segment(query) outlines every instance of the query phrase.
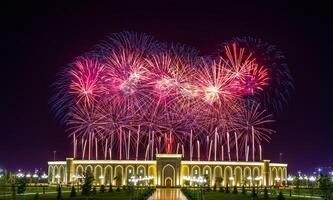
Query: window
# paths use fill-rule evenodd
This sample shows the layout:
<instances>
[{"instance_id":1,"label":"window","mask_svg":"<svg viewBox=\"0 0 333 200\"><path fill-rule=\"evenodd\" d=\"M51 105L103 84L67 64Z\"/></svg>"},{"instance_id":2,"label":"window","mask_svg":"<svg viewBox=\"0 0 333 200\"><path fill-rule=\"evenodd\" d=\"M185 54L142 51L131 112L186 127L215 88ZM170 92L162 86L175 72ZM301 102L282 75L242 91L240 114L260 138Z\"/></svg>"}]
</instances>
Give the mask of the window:
<instances>
[{"instance_id":1,"label":"window","mask_svg":"<svg viewBox=\"0 0 333 200\"><path fill-rule=\"evenodd\" d=\"M130 175L132 173L132 169L130 169L128 171Z\"/></svg>"},{"instance_id":2,"label":"window","mask_svg":"<svg viewBox=\"0 0 333 200\"><path fill-rule=\"evenodd\" d=\"M194 174L197 175L198 174L198 170L194 170Z\"/></svg>"},{"instance_id":3,"label":"window","mask_svg":"<svg viewBox=\"0 0 333 200\"><path fill-rule=\"evenodd\" d=\"M206 168L205 173L207 176L208 174L208 170Z\"/></svg>"}]
</instances>

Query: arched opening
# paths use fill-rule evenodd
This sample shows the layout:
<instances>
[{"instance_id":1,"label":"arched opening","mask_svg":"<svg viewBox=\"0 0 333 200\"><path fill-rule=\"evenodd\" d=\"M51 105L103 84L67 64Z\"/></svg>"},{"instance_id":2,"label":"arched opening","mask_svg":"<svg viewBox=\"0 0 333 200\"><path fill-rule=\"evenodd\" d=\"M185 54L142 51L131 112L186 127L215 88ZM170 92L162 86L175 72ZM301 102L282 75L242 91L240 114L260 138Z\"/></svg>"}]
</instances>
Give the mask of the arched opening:
<instances>
[{"instance_id":1,"label":"arched opening","mask_svg":"<svg viewBox=\"0 0 333 200\"><path fill-rule=\"evenodd\" d=\"M146 175L145 167L141 165L137 167L137 174L138 176L142 176L142 177Z\"/></svg>"},{"instance_id":2,"label":"arched opening","mask_svg":"<svg viewBox=\"0 0 333 200\"><path fill-rule=\"evenodd\" d=\"M105 183L105 184L109 185L112 184L112 168L111 166L107 166L104 171Z\"/></svg>"},{"instance_id":3,"label":"arched opening","mask_svg":"<svg viewBox=\"0 0 333 200\"><path fill-rule=\"evenodd\" d=\"M275 179L278 175L277 169L274 167L273 166L271 173L271 185L276 185L276 183Z\"/></svg>"},{"instance_id":4,"label":"arched opening","mask_svg":"<svg viewBox=\"0 0 333 200\"><path fill-rule=\"evenodd\" d=\"M153 165L152 165L148 167L148 176L154 177L153 178L153 180L152 180L147 184L151 185L155 185L156 183L156 167Z\"/></svg>"},{"instance_id":5,"label":"arched opening","mask_svg":"<svg viewBox=\"0 0 333 200\"><path fill-rule=\"evenodd\" d=\"M168 187L172 187L172 179L169 177L168 176L165 180L165 186Z\"/></svg>"},{"instance_id":6,"label":"arched opening","mask_svg":"<svg viewBox=\"0 0 333 200\"><path fill-rule=\"evenodd\" d=\"M200 176L201 172L200 174L200 168L197 166L193 166L192 169L192 174L190 174L194 177L195 176L197 176L195 177Z\"/></svg>"},{"instance_id":7,"label":"arched opening","mask_svg":"<svg viewBox=\"0 0 333 200\"><path fill-rule=\"evenodd\" d=\"M104 176L102 174L102 167L99 165L98 164L95 168L94 173L95 171L94 175L95 181L94 180L95 184L100 185L104 184Z\"/></svg>"},{"instance_id":8,"label":"arched opening","mask_svg":"<svg viewBox=\"0 0 333 200\"><path fill-rule=\"evenodd\" d=\"M232 186L234 182L234 177L232 175L232 168L228 166L226 168L225 166L224 173L224 184L227 185L228 183L228 186Z\"/></svg>"},{"instance_id":9,"label":"arched opening","mask_svg":"<svg viewBox=\"0 0 333 200\"><path fill-rule=\"evenodd\" d=\"M127 184L129 183L129 179L134 175L134 167L130 165L131 166L127 166L126 169L126 175L125 179Z\"/></svg>"},{"instance_id":10,"label":"arched opening","mask_svg":"<svg viewBox=\"0 0 333 200\"><path fill-rule=\"evenodd\" d=\"M65 183L65 171L64 166L60 166L59 168L60 182L61 183Z\"/></svg>"},{"instance_id":11,"label":"arched opening","mask_svg":"<svg viewBox=\"0 0 333 200\"><path fill-rule=\"evenodd\" d=\"M191 176L194 177L199 177L201 173L199 166L196 166L196 165L192 167L192 171ZM193 181L191 186L198 186L198 184L197 183L193 183Z\"/></svg>"},{"instance_id":12,"label":"arched opening","mask_svg":"<svg viewBox=\"0 0 333 200\"><path fill-rule=\"evenodd\" d=\"M211 168L209 166L205 166L203 169L203 175L204 177L207 181L207 186L211 186L211 180L212 182L211 178L212 180L211 172Z\"/></svg>"},{"instance_id":13,"label":"arched opening","mask_svg":"<svg viewBox=\"0 0 333 200\"><path fill-rule=\"evenodd\" d=\"M251 169L249 167L245 167L244 171L244 175L243 179L246 186L250 186L252 185L253 177L251 175Z\"/></svg>"},{"instance_id":14,"label":"arched opening","mask_svg":"<svg viewBox=\"0 0 333 200\"><path fill-rule=\"evenodd\" d=\"M235 185L237 186L241 186L243 184L242 181L242 169L240 167L236 167L235 170L235 178L234 176L235 181Z\"/></svg>"},{"instance_id":15,"label":"arched opening","mask_svg":"<svg viewBox=\"0 0 333 200\"><path fill-rule=\"evenodd\" d=\"M123 167L119 165L115 167L114 180L117 187L119 187L123 185Z\"/></svg>"},{"instance_id":16,"label":"arched opening","mask_svg":"<svg viewBox=\"0 0 333 200\"><path fill-rule=\"evenodd\" d=\"M162 172L162 180L163 178L162 182L164 183L164 186L167 186L166 183L167 180L171 180L171 183L169 187L174 187L175 185L174 180L175 182L175 169L172 165L168 164L167 165L163 167Z\"/></svg>"},{"instance_id":17,"label":"arched opening","mask_svg":"<svg viewBox=\"0 0 333 200\"><path fill-rule=\"evenodd\" d=\"M76 172L76 179L77 177L76 181L80 184L82 184L84 172L83 168L80 164L78 167L77 165Z\"/></svg>"},{"instance_id":18,"label":"arched opening","mask_svg":"<svg viewBox=\"0 0 333 200\"><path fill-rule=\"evenodd\" d=\"M253 170L253 181L255 182L252 182L256 185L260 185L262 180L260 176L259 168L258 167L254 167Z\"/></svg>"},{"instance_id":19,"label":"arched opening","mask_svg":"<svg viewBox=\"0 0 333 200\"><path fill-rule=\"evenodd\" d=\"M187 180L183 180L183 177L186 176L190 176L189 171L189 167L185 165L181 167L183 168L181 169L182 173L181 172L182 176L181 179L182 177L182 185L185 186L189 186L190 182Z\"/></svg>"},{"instance_id":20,"label":"arched opening","mask_svg":"<svg viewBox=\"0 0 333 200\"><path fill-rule=\"evenodd\" d=\"M77 166L76 170L76 174L77 176L81 176L82 178L83 174L83 168L80 164L79 166Z\"/></svg>"},{"instance_id":21,"label":"arched opening","mask_svg":"<svg viewBox=\"0 0 333 200\"><path fill-rule=\"evenodd\" d=\"M60 174L58 166L54 166L54 172L53 183L60 183Z\"/></svg>"},{"instance_id":22,"label":"arched opening","mask_svg":"<svg viewBox=\"0 0 333 200\"><path fill-rule=\"evenodd\" d=\"M280 184L283 180L284 179L283 172L282 168L279 168L278 171L278 176L280 180L279 179Z\"/></svg>"},{"instance_id":23,"label":"arched opening","mask_svg":"<svg viewBox=\"0 0 333 200\"><path fill-rule=\"evenodd\" d=\"M217 185L215 186L219 188L221 185L223 180L222 173L222 168L220 166L216 166L214 169L214 177L213 179L214 183L212 183Z\"/></svg>"}]
</instances>

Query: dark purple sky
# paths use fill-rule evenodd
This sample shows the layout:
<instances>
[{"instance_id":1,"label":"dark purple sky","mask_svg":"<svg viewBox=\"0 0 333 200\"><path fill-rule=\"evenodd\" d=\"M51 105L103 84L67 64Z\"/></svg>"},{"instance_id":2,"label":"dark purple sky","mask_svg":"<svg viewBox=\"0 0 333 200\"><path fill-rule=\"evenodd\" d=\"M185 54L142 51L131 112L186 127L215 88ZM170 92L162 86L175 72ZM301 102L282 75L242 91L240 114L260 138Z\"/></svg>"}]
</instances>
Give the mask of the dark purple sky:
<instances>
[{"instance_id":1,"label":"dark purple sky","mask_svg":"<svg viewBox=\"0 0 333 200\"><path fill-rule=\"evenodd\" d=\"M1 91L0 166L14 170L21 169L45 168L48 160L53 159L52 151L57 149L57 158L62 160L71 155L71 146L64 129L53 119L48 103L52 91L50 86L58 72L75 57L91 49L108 34L127 30L151 34L161 41L184 43L197 48L203 53L213 53L218 43L226 41L235 36L254 36L276 45L286 54L295 82L295 89L289 107L277 120L276 125L277 132L273 137L271 143L264 145L264 157L277 162L279 152L283 152L283 160L289 163L291 170L310 170L318 166L333 165L332 95L332 56L333 32L331 28L333 21L333 15L328 5L293 5L281 2L272 4L217 4L206 2L198 4L188 2L176 5L168 4L137 4L93 3L80 3L71 1L71 3L37 4L22 4L1 5Z\"/></svg>"}]
</instances>

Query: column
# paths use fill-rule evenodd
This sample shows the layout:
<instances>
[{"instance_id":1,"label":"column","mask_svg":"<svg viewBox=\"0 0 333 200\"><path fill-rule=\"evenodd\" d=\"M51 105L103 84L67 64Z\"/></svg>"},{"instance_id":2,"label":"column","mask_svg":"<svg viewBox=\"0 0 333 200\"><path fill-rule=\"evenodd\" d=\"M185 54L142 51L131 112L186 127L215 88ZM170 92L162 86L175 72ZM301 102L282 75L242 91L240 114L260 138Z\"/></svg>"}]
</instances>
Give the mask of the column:
<instances>
[{"instance_id":1,"label":"column","mask_svg":"<svg viewBox=\"0 0 333 200\"><path fill-rule=\"evenodd\" d=\"M74 158L66 158L66 184L68 184L72 182L73 181L74 169Z\"/></svg>"},{"instance_id":2,"label":"column","mask_svg":"<svg viewBox=\"0 0 333 200\"><path fill-rule=\"evenodd\" d=\"M270 160L263 160L262 173L263 182L263 186L269 186L270 176L269 170Z\"/></svg>"}]
</instances>

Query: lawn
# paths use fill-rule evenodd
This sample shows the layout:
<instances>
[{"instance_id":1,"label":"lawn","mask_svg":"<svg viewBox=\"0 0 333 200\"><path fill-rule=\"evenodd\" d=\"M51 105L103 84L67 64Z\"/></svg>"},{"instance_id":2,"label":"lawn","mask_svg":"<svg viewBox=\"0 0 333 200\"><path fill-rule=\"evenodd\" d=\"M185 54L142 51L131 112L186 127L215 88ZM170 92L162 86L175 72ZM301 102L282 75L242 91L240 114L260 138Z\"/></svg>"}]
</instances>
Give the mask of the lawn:
<instances>
[{"instance_id":1,"label":"lawn","mask_svg":"<svg viewBox=\"0 0 333 200\"><path fill-rule=\"evenodd\" d=\"M234 194L230 189L230 193L220 192L218 188L216 191L210 190L212 191L208 191L204 189L203 189L201 193L200 189L190 188L192 189L185 189L184 193L190 193L194 199L200 199L201 194L203 198L203 199L208 200L220 199L241 200L252 199L252 189L248 188L246 194L242 194L241 192L241 188L238 188L238 193ZM292 191L292 195L290 198L290 190L286 189L282 189L280 190L271 188L273 189L268 189L268 190L269 199L277 199L277 196L281 190L285 199L296 199L301 200L308 199L306 200L313 199L317 199L320 195L319 191L312 190L306 189L308 190L297 190L297 192L293 190ZM258 194L258 199L263 199L264 193L264 189L260 188L256 189Z\"/></svg>"},{"instance_id":2,"label":"lawn","mask_svg":"<svg viewBox=\"0 0 333 200\"><path fill-rule=\"evenodd\" d=\"M81 193L77 191L77 196L75 197L70 197L70 193L68 190L62 192L62 200L88 200L86 199L93 200L102 200L106 199L111 200L120 200L133 199L133 198L138 196L141 192L146 191L142 189L136 189L131 191L127 190L123 190L117 191L114 188L114 192L110 192L106 191L102 193L102 192L97 191L97 194L93 195L92 193L89 197L81 195ZM53 191L51 189L50 187L46 194L40 193L38 192L39 196L39 200L56 200L57 194L55 190L55 187ZM26 195L16 195L16 200L34 200L35 198L35 194L29 193L24 194ZM0 194L0 200L12 200L12 195L7 195L5 196Z\"/></svg>"},{"instance_id":3,"label":"lawn","mask_svg":"<svg viewBox=\"0 0 333 200\"><path fill-rule=\"evenodd\" d=\"M53 185L39 186L32 186L28 185L30 186L26 186L26 190L25 193L41 193L39 194L46 192L44 193L51 192L56 192L56 190L57 186ZM0 196L3 195L8 194L12 194L12 187L9 185L5 185L7 186L0 186ZM69 186L63 186L62 189L62 191L70 191L71 187ZM17 185L15 189L17 193ZM1 200L1 196L0 198Z\"/></svg>"},{"instance_id":4,"label":"lawn","mask_svg":"<svg viewBox=\"0 0 333 200\"><path fill-rule=\"evenodd\" d=\"M245 195L241 193L236 194L230 193L228 194L223 192L215 191L211 191L209 192L205 192L204 195L204 199L207 200L225 199L230 200L241 200L252 199L251 193L248 193ZM285 199L306 200L304 199L308 200L311 198L299 197L289 197L289 195L285 194L284 195ZM271 200L272 199L276 200L277 198L277 193L276 195L272 195L270 194L269 196ZM258 195L259 199L262 199L263 195L264 194L260 194Z\"/></svg>"},{"instance_id":5,"label":"lawn","mask_svg":"<svg viewBox=\"0 0 333 200\"><path fill-rule=\"evenodd\" d=\"M75 197L70 197L70 193L69 192L65 193L62 193L62 200L88 200L86 199L93 200L102 200L107 199L114 200L131 199L132 196L126 192L122 191L120 192L114 192L110 193L108 192L102 193L98 193L95 195L91 195L87 198L86 196L81 196L83 195L79 194ZM51 194L44 194L46 195L41 194L39 195L39 199L42 200L56 200L57 193L53 193ZM22 196L18 196L17 195L16 200L33 200L35 195L26 195Z\"/></svg>"}]
</instances>

